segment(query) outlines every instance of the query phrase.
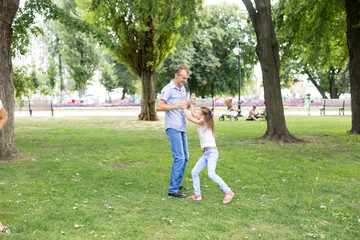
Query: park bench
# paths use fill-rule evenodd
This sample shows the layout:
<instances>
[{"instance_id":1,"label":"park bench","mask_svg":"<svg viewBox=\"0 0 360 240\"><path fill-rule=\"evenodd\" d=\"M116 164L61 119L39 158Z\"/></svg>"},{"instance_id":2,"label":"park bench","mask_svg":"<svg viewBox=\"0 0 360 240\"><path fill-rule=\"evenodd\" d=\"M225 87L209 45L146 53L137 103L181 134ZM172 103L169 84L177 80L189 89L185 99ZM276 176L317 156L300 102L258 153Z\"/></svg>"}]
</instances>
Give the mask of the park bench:
<instances>
[{"instance_id":1,"label":"park bench","mask_svg":"<svg viewBox=\"0 0 360 240\"><path fill-rule=\"evenodd\" d=\"M320 115L325 115L325 110L328 109L338 109L339 111L339 115L341 115L341 112L344 116L344 112L345 108L351 108L351 102L343 99L323 99L323 105L321 109L320 107Z\"/></svg>"},{"instance_id":2,"label":"park bench","mask_svg":"<svg viewBox=\"0 0 360 240\"><path fill-rule=\"evenodd\" d=\"M214 112L215 102L214 104L214 99L198 99L197 98L195 107L197 108L204 107L208 107L213 112Z\"/></svg>"},{"instance_id":3,"label":"park bench","mask_svg":"<svg viewBox=\"0 0 360 240\"><path fill-rule=\"evenodd\" d=\"M35 110L44 111L51 111L51 116L54 116L54 110L52 101L28 101L28 110L29 108L30 117L32 116L32 112Z\"/></svg>"}]
</instances>

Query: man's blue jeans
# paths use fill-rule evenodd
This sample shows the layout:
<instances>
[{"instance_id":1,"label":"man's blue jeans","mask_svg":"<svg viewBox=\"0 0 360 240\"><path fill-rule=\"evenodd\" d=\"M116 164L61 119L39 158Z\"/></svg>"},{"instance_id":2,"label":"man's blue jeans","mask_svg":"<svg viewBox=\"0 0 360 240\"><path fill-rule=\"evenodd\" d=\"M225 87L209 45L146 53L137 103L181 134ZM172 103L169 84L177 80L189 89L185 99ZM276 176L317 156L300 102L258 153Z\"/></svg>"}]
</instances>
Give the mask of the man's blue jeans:
<instances>
[{"instance_id":1,"label":"man's blue jeans","mask_svg":"<svg viewBox=\"0 0 360 240\"><path fill-rule=\"evenodd\" d=\"M173 157L174 158L171 173L169 188L168 193L174 193L178 191L181 184L189 157L189 156L186 133L177 130L169 127L166 131L167 136L169 140Z\"/></svg>"}]
</instances>

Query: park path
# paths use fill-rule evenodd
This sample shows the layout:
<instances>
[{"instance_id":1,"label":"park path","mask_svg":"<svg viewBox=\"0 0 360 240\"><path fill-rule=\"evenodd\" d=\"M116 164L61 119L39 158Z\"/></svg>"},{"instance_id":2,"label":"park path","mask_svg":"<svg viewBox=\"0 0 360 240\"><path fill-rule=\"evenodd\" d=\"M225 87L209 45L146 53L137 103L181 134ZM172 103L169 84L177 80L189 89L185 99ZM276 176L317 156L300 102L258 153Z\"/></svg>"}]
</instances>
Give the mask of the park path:
<instances>
[{"instance_id":1,"label":"park path","mask_svg":"<svg viewBox=\"0 0 360 240\"><path fill-rule=\"evenodd\" d=\"M120 109L84 109L62 110L54 109L54 117L79 117L102 116L138 116L140 112L140 108L136 109L132 108L127 111L122 108ZM291 110L285 109L285 116L308 116L308 112L302 109L297 110L292 108ZM33 111L33 117L51 117L51 111ZM24 110L20 111L15 111L15 118L20 118L29 117L29 111ZM215 109L214 115L217 117L221 116L226 111L225 107L224 109ZM334 110L326 111L326 116L339 116L338 111ZM310 116L320 116L320 109L314 109L310 112ZM242 110L242 114L246 117L249 110L246 108ZM165 117L165 112L158 112L158 117ZM347 116L351 115L351 111L345 111L345 115Z\"/></svg>"}]
</instances>

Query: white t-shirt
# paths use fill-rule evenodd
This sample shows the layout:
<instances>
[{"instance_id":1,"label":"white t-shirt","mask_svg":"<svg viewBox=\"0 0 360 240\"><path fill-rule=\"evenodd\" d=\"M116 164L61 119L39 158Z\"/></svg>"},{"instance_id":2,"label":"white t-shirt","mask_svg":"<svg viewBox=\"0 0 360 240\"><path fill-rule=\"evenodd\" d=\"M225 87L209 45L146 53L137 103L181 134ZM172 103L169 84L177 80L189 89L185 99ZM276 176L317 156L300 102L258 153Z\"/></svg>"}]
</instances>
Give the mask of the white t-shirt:
<instances>
[{"instance_id":1,"label":"white t-shirt","mask_svg":"<svg viewBox=\"0 0 360 240\"><path fill-rule=\"evenodd\" d=\"M199 137L200 141L201 148L210 147L214 146L215 148L216 144L215 139L213 133L211 129L207 129L204 125L199 125L198 130ZM202 118L201 120L203 120Z\"/></svg>"},{"instance_id":2,"label":"white t-shirt","mask_svg":"<svg viewBox=\"0 0 360 240\"><path fill-rule=\"evenodd\" d=\"M0 111L3 107L3 105L1 99L0 102Z\"/></svg>"},{"instance_id":3,"label":"white t-shirt","mask_svg":"<svg viewBox=\"0 0 360 240\"><path fill-rule=\"evenodd\" d=\"M249 116L251 115L255 115L254 116L258 114L257 110L255 110L251 109L249 112Z\"/></svg>"}]
</instances>

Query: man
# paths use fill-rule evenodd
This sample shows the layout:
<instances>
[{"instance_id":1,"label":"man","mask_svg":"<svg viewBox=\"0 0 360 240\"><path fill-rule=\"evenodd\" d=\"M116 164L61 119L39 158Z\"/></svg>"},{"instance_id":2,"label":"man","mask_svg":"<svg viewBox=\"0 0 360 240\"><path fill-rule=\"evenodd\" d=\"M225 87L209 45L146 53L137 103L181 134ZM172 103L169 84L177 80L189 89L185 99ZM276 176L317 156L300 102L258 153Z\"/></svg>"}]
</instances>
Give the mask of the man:
<instances>
[{"instance_id":1,"label":"man","mask_svg":"<svg viewBox=\"0 0 360 240\"><path fill-rule=\"evenodd\" d=\"M181 185L181 183L189 157L186 133L186 124L185 115L183 109L189 108L189 104L186 100L186 90L184 86L189 76L189 69L185 66L179 66L176 70L174 79L162 89L160 97L156 107L157 111L165 111L165 127L167 136L169 140L172 153L174 158L172 167L169 187L168 192L169 196L183 198L188 197L178 190L187 189ZM191 99L192 104L196 104L196 98L194 94Z\"/></svg>"}]
</instances>

